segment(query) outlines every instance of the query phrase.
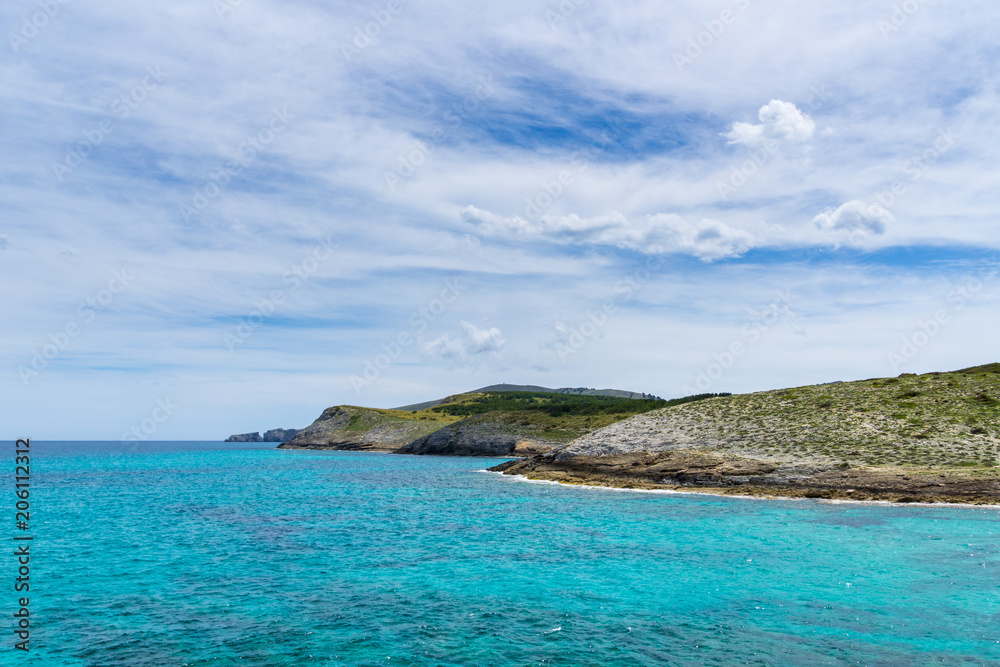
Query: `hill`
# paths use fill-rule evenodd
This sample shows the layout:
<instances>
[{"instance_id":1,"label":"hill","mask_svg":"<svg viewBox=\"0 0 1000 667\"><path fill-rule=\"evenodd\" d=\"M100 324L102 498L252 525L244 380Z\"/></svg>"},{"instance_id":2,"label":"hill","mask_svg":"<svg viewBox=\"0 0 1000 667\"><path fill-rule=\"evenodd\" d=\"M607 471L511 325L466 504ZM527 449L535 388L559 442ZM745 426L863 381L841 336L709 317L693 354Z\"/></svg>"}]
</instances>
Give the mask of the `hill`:
<instances>
[{"instance_id":1,"label":"hill","mask_svg":"<svg viewBox=\"0 0 1000 667\"><path fill-rule=\"evenodd\" d=\"M479 455L492 456L543 452L630 416L683 401L698 400L711 395L705 395L667 401L660 399L635 399L610 396L526 391L487 391L450 396L431 407L406 411L340 406L329 408L311 425L283 444L282 448L365 449L419 454Z\"/></svg>"},{"instance_id":2,"label":"hill","mask_svg":"<svg viewBox=\"0 0 1000 667\"><path fill-rule=\"evenodd\" d=\"M659 399L659 397L649 394L613 389L573 388L564 388L554 389L532 385L517 385L503 383L480 388L460 395L502 392L529 392L603 396L638 399ZM451 396L446 398L395 408L397 410L422 410L436 406L448 401Z\"/></svg>"},{"instance_id":3,"label":"hill","mask_svg":"<svg viewBox=\"0 0 1000 667\"><path fill-rule=\"evenodd\" d=\"M547 453L497 466L496 470L541 479L615 486L653 488L701 488L727 493L903 500L940 500L1000 503L1000 363L949 372L809 386L722 397L660 409L619 421Z\"/></svg>"}]
</instances>

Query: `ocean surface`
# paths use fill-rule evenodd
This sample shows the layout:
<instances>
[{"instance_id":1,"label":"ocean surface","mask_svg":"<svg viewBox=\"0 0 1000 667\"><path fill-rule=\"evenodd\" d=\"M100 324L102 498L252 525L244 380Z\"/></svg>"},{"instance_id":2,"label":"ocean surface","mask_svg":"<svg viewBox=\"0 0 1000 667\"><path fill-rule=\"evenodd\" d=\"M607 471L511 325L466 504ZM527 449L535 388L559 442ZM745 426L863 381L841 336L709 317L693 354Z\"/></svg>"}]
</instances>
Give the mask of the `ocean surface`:
<instances>
[{"instance_id":1,"label":"ocean surface","mask_svg":"<svg viewBox=\"0 0 1000 667\"><path fill-rule=\"evenodd\" d=\"M782 501L598 490L526 482L481 471L503 459L420 457L373 453L282 451L267 443L31 443L31 652L15 651L12 616L17 596L5 582L0 600L9 620L0 651L0 665L143 665L1000 665L1000 513L997 509ZM15 535L13 491L6 491L9 541ZM12 581L18 567L8 555L3 575ZM6 443L10 458L8 485L13 486L13 443Z\"/></svg>"}]
</instances>

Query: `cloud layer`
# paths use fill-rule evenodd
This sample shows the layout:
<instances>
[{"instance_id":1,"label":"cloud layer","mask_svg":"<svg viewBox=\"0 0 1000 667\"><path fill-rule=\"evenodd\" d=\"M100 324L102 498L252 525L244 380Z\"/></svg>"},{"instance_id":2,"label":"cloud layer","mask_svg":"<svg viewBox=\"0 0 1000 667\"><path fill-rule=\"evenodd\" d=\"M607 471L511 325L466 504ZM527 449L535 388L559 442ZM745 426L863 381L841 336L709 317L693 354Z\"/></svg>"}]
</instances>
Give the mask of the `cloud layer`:
<instances>
[{"instance_id":1,"label":"cloud layer","mask_svg":"<svg viewBox=\"0 0 1000 667\"><path fill-rule=\"evenodd\" d=\"M734 20L712 33L719 10L696 0L568 3L509 2L466 8L438 1L394 4L177 1L166 5L70 3L36 27L37 1L15 0L0 7L6 54L0 61L0 202L0 278L5 286L0 417L10 430L42 437L117 438L167 398L181 406L151 437L197 438L307 423L324 407L339 403L406 404L505 379L549 385L607 385L672 397L741 333L748 310L764 313L780 288L800 291L795 320L807 337L779 324L759 333L759 343L728 370L718 389L739 390L893 372L886 355L1000 249L1000 193L994 184L1000 133L995 2L924 3L891 32L892 7L855 0L838 3L728 3ZM995 280L978 279L983 286L907 367L907 371L994 361L991 343L973 332L996 330ZM555 322L581 346L560 357L550 347ZM358 391L350 378L374 377Z\"/></svg>"}]
</instances>

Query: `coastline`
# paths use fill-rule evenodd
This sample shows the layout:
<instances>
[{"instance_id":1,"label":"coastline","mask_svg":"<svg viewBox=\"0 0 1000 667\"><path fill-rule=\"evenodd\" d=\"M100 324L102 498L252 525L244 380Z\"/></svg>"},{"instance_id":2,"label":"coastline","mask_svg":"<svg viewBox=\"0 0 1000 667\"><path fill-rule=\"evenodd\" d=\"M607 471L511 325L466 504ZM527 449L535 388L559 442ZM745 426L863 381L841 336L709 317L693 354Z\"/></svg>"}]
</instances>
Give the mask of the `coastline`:
<instances>
[{"instance_id":1,"label":"coastline","mask_svg":"<svg viewBox=\"0 0 1000 667\"><path fill-rule=\"evenodd\" d=\"M346 442L327 444L291 444L286 442L278 445L275 449L290 450L331 451L366 452L393 453L397 452L400 447L394 446L381 446L377 444Z\"/></svg>"},{"instance_id":2,"label":"coastline","mask_svg":"<svg viewBox=\"0 0 1000 667\"><path fill-rule=\"evenodd\" d=\"M679 486L675 488L646 488L615 486L577 482L571 482L534 478L525 475L505 473L489 469L482 469L476 472L497 475L506 480L512 482L562 486L570 488L582 488L590 490L629 493L641 493L669 495L706 496L751 500L808 501L828 504L873 505L903 507L961 507L981 509L1000 509L1000 499L996 499L995 504L982 504L963 502L896 502L888 500L875 500L852 498L799 497L765 494L755 495L748 493L739 493L732 489L697 488Z\"/></svg>"},{"instance_id":3,"label":"coastline","mask_svg":"<svg viewBox=\"0 0 1000 667\"><path fill-rule=\"evenodd\" d=\"M493 472L535 481L625 490L710 494L720 496L777 499L803 499L850 502L887 502L897 504L1000 506L1000 473L991 469L966 470L950 468L937 469L849 467L804 463L780 465L769 462L700 455L689 452L652 455L648 453L609 457L571 457L563 460L542 456L511 460L488 469Z\"/></svg>"},{"instance_id":4,"label":"coastline","mask_svg":"<svg viewBox=\"0 0 1000 667\"><path fill-rule=\"evenodd\" d=\"M402 451L402 447L390 446L380 446L374 445L370 446L316 445L298 445L286 446L287 442L274 448L283 450L298 451L319 451L365 453L380 453L397 454L401 456L417 456L427 458L439 457L452 458L459 456L463 458L495 459L502 458L510 458L506 455L490 454L467 454L457 455L449 454L417 453Z\"/></svg>"}]
</instances>

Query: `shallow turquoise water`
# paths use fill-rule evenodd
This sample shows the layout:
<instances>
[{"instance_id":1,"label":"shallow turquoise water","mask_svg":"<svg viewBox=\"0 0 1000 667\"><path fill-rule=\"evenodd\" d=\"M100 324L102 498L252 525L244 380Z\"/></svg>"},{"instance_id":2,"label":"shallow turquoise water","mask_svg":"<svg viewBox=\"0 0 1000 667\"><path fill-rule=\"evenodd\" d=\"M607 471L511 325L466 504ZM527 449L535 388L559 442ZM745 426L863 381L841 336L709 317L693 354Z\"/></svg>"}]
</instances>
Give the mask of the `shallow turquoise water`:
<instances>
[{"instance_id":1,"label":"shallow turquoise water","mask_svg":"<svg viewBox=\"0 0 1000 667\"><path fill-rule=\"evenodd\" d=\"M527 483L478 471L500 460L278 450L213 443L151 443L132 453L119 443L33 443L32 651L26 658L13 651L10 637L0 651L2 665L607 665L1000 664L1000 518L996 509L909 507L756 500L606 491ZM13 609L14 592L3 597L4 609Z\"/></svg>"}]
</instances>

